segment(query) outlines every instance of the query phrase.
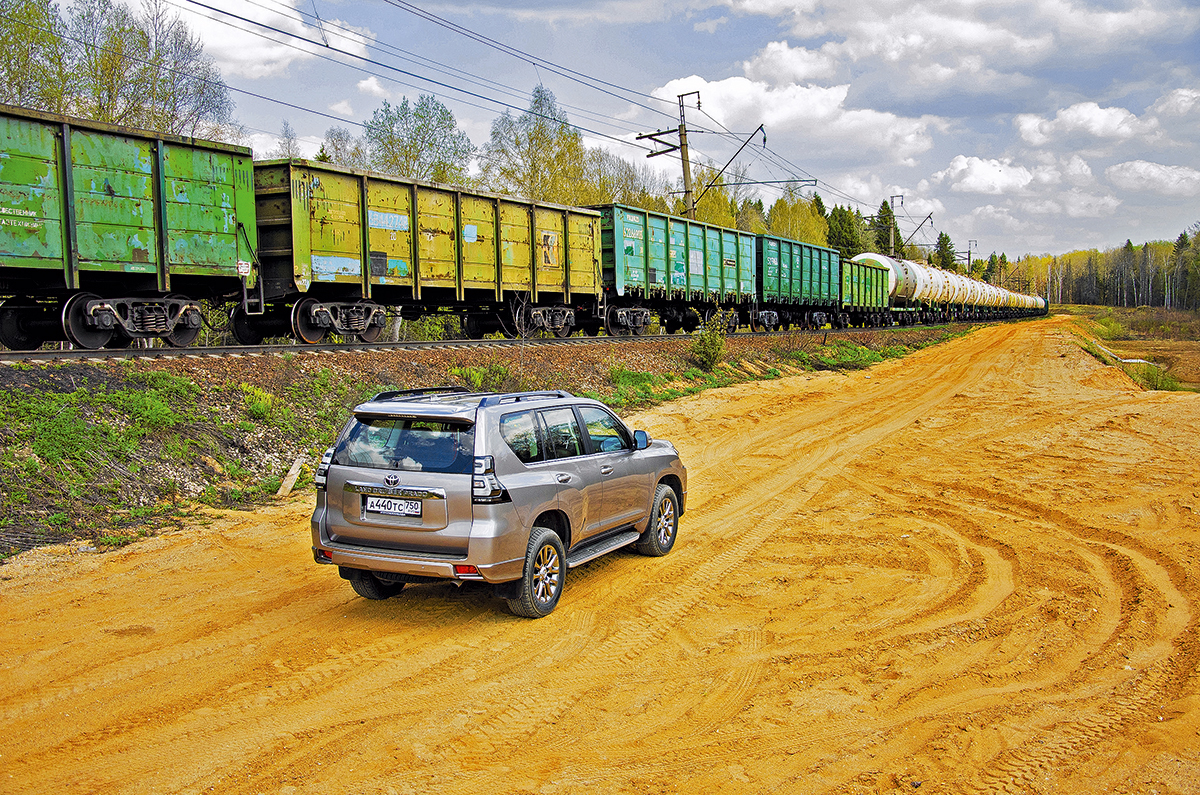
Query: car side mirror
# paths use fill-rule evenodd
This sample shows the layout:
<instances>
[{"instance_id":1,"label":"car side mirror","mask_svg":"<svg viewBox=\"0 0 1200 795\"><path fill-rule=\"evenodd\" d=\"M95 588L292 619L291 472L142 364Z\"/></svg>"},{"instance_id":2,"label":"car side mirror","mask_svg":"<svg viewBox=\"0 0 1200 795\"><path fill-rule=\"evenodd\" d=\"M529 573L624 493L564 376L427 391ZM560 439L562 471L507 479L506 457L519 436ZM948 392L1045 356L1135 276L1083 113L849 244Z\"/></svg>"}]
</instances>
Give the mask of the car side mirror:
<instances>
[{"instance_id":1,"label":"car side mirror","mask_svg":"<svg viewBox=\"0 0 1200 795\"><path fill-rule=\"evenodd\" d=\"M640 450L648 448L651 440L647 433L642 430L635 430L634 433L636 449Z\"/></svg>"}]
</instances>

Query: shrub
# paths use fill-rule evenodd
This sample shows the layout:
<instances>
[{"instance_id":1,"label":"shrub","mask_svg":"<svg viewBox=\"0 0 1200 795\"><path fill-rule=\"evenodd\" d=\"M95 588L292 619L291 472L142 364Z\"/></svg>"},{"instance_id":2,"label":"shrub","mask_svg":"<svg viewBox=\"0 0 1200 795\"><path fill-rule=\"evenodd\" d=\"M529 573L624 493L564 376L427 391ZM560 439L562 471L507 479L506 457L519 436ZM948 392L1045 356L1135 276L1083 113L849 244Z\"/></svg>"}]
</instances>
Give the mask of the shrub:
<instances>
[{"instance_id":1,"label":"shrub","mask_svg":"<svg viewBox=\"0 0 1200 795\"><path fill-rule=\"evenodd\" d=\"M711 372L722 359L725 351L726 320L723 313L718 312L701 325L699 333L690 347L689 352L691 358L697 366L707 372Z\"/></svg>"}]
</instances>

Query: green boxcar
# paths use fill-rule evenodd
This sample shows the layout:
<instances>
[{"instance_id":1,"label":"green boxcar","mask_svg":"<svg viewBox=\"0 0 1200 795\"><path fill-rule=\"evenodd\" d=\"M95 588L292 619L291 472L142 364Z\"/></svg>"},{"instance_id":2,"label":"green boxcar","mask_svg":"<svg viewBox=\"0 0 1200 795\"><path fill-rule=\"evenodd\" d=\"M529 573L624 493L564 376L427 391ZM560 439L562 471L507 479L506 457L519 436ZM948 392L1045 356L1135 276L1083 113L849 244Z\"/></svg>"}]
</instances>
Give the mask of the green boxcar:
<instances>
[{"instance_id":1,"label":"green boxcar","mask_svg":"<svg viewBox=\"0 0 1200 795\"><path fill-rule=\"evenodd\" d=\"M85 295L90 303L77 302L80 317L89 324L99 319L130 336L166 336L180 317L163 318L164 302L154 303L153 294L205 298L240 295L243 275L252 283L256 231L251 151L243 147L129 129L0 105L0 292L19 298L7 303L2 322L10 334L21 335L27 320L35 326L48 298L66 302L76 295ZM86 347L106 336L101 329L78 326L63 333ZM43 327L40 339L64 338ZM136 305L136 317L125 316Z\"/></svg>"},{"instance_id":2,"label":"green boxcar","mask_svg":"<svg viewBox=\"0 0 1200 795\"><path fill-rule=\"evenodd\" d=\"M887 311L889 300L889 287L888 268L872 261L863 261L843 260L841 264L842 269L841 288L841 304L843 312L850 314L853 323L857 324L863 322L864 317Z\"/></svg>"},{"instance_id":3,"label":"green boxcar","mask_svg":"<svg viewBox=\"0 0 1200 795\"><path fill-rule=\"evenodd\" d=\"M839 279L840 255L835 249L759 234L756 239L756 263L760 300L765 304L806 307L834 307L839 303L840 291Z\"/></svg>"},{"instance_id":4,"label":"green boxcar","mask_svg":"<svg viewBox=\"0 0 1200 795\"><path fill-rule=\"evenodd\" d=\"M322 330L373 338L384 305L411 306L421 310L478 308L501 314L523 331L527 324L562 332L561 322L581 306L594 310L600 291L598 212L529 201L302 160L273 160L254 164L265 302L304 302L305 312L326 323L307 330L322 336ZM253 318L234 319L267 332L275 331L281 314L278 308L259 321ZM290 318L298 338L315 341L304 328L306 320L293 311Z\"/></svg>"},{"instance_id":5,"label":"green boxcar","mask_svg":"<svg viewBox=\"0 0 1200 795\"><path fill-rule=\"evenodd\" d=\"M167 290L176 276L223 276L238 279L238 261L252 261L255 233L251 151L242 147L151 134L0 105L0 265L7 280L20 281L20 274L7 269L24 268L61 272L61 289L96 283L98 274L147 274L152 278L138 282ZM37 283L46 284L48 273L37 274Z\"/></svg>"},{"instance_id":6,"label":"green boxcar","mask_svg":"<svg viewBox=\"0 0 1200 795\"><path fill-rule=\"evenodd\" d=\"M755 296L754 236L748 233L618 204L596 206L602 217L601 257L604 288L621 297L668 298L697 303L737 303L753 301Z\"/></svg>"}]
</instances>

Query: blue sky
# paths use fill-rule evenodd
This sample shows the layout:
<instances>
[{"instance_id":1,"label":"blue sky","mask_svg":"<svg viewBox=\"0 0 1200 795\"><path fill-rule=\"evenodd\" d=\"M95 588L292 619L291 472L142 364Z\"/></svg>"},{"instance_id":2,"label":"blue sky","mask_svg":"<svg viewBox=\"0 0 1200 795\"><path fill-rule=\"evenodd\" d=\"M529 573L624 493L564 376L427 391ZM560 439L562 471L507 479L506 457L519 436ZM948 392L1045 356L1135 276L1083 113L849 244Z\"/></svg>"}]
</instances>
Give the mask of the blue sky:
<instances>
[{"instance_id":1,"label":"blue sky","mask_svg":"<svg viewBox=\"0 0 1200 795\"><path fill-rule=\"evenodd\" d=\"M538 81L551 88L573 122L609 137L588 136L589 142L642 161L646 151L629 144L636 133L678 125L677 94L699 90L701 107L687 110L694 159L724 163L741 143L735 138L765 124L769 152L755 140L738 159L756 180L815 176L827 205L858 200L867 214L892 194L905 197L897 209L905 235L932 212L913 240L927 243L946 231L960 250L1016 256L1171 238L1200 219L1200 5L1174 1L1136 2L862 0L854 4L801 0L667 0L663 2L534 0L501 4L447 2L412 6L453 24L620 89L569 79L558 69L507 54L410 11L398 0L202 0L203 5L226 10L331 47L317 46L222 16L192 0L168 0L201 37L231 86L326 114L332 119L236 93L237 113L258 152L270 149L285 117L313 153L329 126L365 121L383 100L432 92L450 107L476 145L486 142L492 120L503 110L493 99L523 108ZM679 159L668 156L646 161L678 179ZM778 194L778 186L756 189L768 205ZM365 64L333 50L355 53L385 65ZM467 89L483 99L430 83L430 79Z\"/></svg>"}]
</instances>

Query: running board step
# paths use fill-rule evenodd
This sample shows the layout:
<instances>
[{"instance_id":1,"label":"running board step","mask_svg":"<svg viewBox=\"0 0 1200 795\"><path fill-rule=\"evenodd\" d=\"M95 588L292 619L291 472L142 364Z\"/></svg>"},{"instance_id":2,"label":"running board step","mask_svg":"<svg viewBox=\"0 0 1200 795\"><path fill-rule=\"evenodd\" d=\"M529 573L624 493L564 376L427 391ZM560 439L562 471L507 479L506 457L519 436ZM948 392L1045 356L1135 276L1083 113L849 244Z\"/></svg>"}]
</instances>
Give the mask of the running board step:
<instances>
[{"instance_id":1,"label":"running board step","mask_svg":"<svg viewBox=\"0 0 1200 795\"><path fill-rule=\"evenodd\" d=\"M574 568L617 549L634 543L639 537L639 532L628 530L587 545L570 553L567 558L568 568Z\"/></svg>"}]
</instances>

